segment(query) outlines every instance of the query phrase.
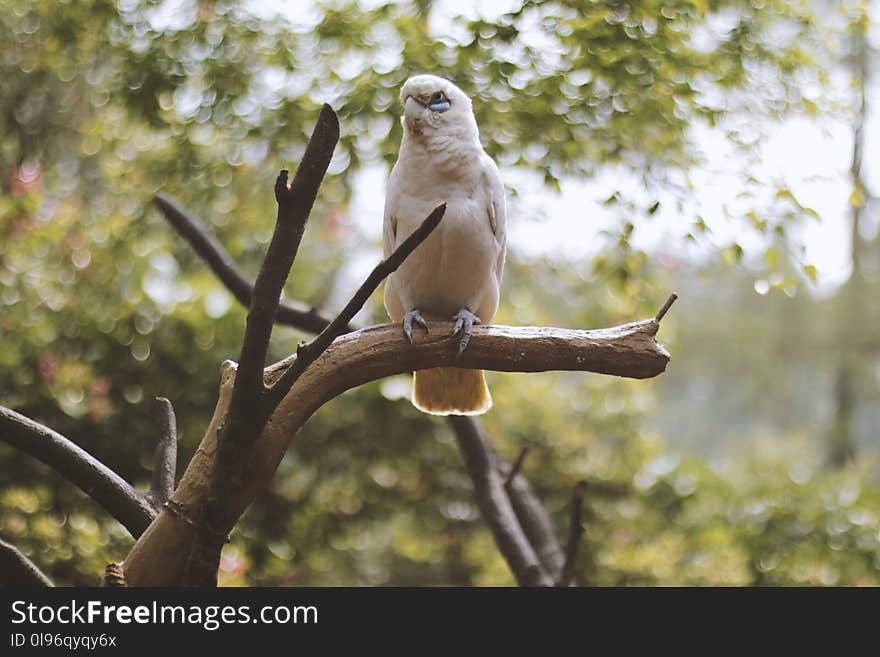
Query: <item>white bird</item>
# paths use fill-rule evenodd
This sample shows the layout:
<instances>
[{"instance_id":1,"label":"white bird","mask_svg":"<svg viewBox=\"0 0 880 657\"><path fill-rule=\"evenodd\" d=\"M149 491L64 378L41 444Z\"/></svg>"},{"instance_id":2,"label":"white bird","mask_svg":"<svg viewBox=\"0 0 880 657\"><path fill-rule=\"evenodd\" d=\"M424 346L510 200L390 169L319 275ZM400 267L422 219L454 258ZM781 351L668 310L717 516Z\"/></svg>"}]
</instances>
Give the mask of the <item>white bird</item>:
<instances>
[{"instance_id":1,"label":"white bird","mask_svg":"<svg viewBox=\"0 0 880 657\"><path fill-rule=\"evenodd\" d=\"M496 164L482 147L470 99L454 83L436 76L423 74L408 78L401 90L403 136L397 161L388 181L384 215L383 244L386 257L410 234L439 203L446 201L446 212L438 227L387 280L384 295L385 308L393 321L400 321L411 343L413 324L427 330L426 320L455 320L454 334L460 333L459 354L467 347L473 325L491 321L497 310L506 249L506 209L503 183ZM484 413L491 405L491 397L482 371L456 368L439 368L414 372L413 404L428 413L466 415Z\"/></svg>"}]
</instances>

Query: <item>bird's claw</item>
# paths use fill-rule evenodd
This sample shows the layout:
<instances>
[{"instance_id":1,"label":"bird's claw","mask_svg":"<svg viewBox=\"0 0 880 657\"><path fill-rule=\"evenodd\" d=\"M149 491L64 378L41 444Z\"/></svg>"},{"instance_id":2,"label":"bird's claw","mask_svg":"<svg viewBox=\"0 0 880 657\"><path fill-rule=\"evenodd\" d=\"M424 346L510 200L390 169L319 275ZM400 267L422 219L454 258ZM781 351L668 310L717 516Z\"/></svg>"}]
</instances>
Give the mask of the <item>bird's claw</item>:
<instances>
[{"instance_id":1,"label":"bird's claw","mask_svg":"<svg viewBox=\"0 0 880 657\"><path fill-rule=\"evenodd\" d=\"M426 334L428 333L428 327L426 322L416 307L406 313L403 319L403 329L408 342L412 343L412 327L413 323L425 330Z\"/></svg>"},{"instance_id":2,"label":"bird's claw","mask_svg":"<svg viewBox=\"0 0 880 657\"><path fill-rule=\"evenodd\" d=\"M455 323L452 335L456 335L461 331L461 336L459 340L458 349L458 354L461 355L468 345L471 337L472 329L473 325L479 325L482 321L472 312L468 308L463 308L453 317Z\"/></svg>"}]
</instances>

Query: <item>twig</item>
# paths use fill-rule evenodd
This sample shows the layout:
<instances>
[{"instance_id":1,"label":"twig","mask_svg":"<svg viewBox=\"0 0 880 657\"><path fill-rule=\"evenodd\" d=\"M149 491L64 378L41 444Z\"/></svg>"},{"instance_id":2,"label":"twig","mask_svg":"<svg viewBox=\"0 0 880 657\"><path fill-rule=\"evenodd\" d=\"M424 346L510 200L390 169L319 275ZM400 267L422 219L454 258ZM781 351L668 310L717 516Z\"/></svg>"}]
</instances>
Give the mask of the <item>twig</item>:
<instances>
[{"instance_id":1,"label":"twig","mask_svg":"<svg viewBox=\"0 0 880 657\"><path fill-rule=\"evenodd\" d=\"M555 586L566 587L571 585L574 579L578 550L584 530L582 522L582 514L584 494L587 485L585 481L580 481L575 485L572 494L569 536L566 548L565 562Z\"/></svg>"},{"instance_id":2,"label":"twig","mask_svg":"<svg viewBox=\"0 0 880 657\"><path fill-rule=\"evenodd\" d=\"M390 256L377 265L336 318L311 342L298 348L296 358L290 366L271 388L269 396L273 410L289 391L292 386L310 364L314 362L330 345L338 337L345 332L349 323L385 278L395 271L404 261L431 233L439 224L445 213L446 203L441 203L429 214L418 228L400 244Z\"/></svg>"},{"instance_id":3,"label":"twig","mask_svg":"<svg viewBox=\"0 0 880 657\"><path fill-rule=\"evenodd\" d=\"M74 484L103 507L126 528L133 537L138 538L155 516L155 511L142 495L116 473L65 437L53 430L5 407L0 406L0 438L44 463Z\"/></svg>"},{"instance_id":4,"label":"twig","mask_svg":"<svg viewBox=\"0 0 880 657\"><path fill-rule=\"evenodd\" d=\"M7 586L21 586L45 588L54 586L51 580L27 557L12 544L0 539L0 584Z\"/></svg>"},{"instance_id":5,"label":"twig","mask_svg":"<svg viewBox=\"0 0 880 657\"><path fill-rule=\"evenodd\" d=\"M658 312L655 318L657 322L661 321L678 297L676 293L672 293L664 304Z\"/></svg>"},{"instance_id":6,"label":"twig","mask_svg":"<svg viewBox=\"0 0 880 657\"><path fill-rule=\"evenodd\" d=\"M170 498L174 488L176 474L177 454L177 443L176 418L172 404L167 398L157 397L154 402L154 413L158 432L155 451L150 491L148 495L149 500L157 510Z\"/></svg>"},{"instance_id":7,"label":"twig","mask_svg":"<svg viewBox=\"0 0 880 657\"><path fill-rule=\"evenodd\" d=\"M450 422L457 428L456 437L465 460L466 468L474 484L476 497L484 519L491 529L497 545L521 586L550 586L554 582L543 567L532 546L522 530L505 491L494 452L488 446L488 442L483 432L475 431L475 424L467 422L467 418L460 416L450 416Z\"/></svg>"},{"instance_id":8,"label":"twig","mask_svg":"<svg viewBox=\"0 0 880 657\"><path fill-rule=\"evenodd\" d=\"M517 457L513 464L510 468L504 483L505 489L509 490L523 465L525 459L530 451L528 446L524 446Z\"/></svg>"}]
</instances>

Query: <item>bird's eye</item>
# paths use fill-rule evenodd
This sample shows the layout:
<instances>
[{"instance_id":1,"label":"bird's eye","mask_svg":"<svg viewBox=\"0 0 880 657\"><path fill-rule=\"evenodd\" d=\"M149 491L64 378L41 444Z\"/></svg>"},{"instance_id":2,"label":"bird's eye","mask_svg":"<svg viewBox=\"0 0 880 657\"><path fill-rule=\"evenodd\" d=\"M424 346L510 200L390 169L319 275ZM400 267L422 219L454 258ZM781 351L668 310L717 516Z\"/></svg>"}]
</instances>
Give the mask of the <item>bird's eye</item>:
<instances>
[{"instance_id":1,"label":"bird's eye","mask_svg":"<svg viewBox=\"0 0 880 657\"><path fill-rule=\"evenodd\" d=\"M428 104L428 108L437 113L442 113L447 111L452 107L450 102L442 91L438 91L433 93Z\"/></svg>"}]
</instances>

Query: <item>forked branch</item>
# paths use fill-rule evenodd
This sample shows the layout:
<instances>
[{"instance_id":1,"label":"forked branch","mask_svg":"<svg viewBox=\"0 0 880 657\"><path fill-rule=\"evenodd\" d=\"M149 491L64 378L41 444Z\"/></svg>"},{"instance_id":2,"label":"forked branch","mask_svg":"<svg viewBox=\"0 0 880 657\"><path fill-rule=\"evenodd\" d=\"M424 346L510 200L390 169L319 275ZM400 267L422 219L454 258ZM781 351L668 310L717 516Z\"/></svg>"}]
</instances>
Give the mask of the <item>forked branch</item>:
<instances>
[{"instance_id":1,"label":"forked branch","mask_svg":"<svg viewBox=\"0 0 880 657\"><path fill-rule=\"evenodd\" d=\"M636 378L649 378L663 372L670 356L654 339L660 322L654 318L608 329L585 330L492 326L475 327L469 348L458 358L450 323L431 322L428 335L419 334L410 346L397 324L374 327L342 335L301 374L274 412L257 439L243 467L241 491L231 500L218 531L229 531L257 493L267 484L296 432L317 409L346 390L390 375L442 366L505 371L536 372L554 369L587 371ZM217 428L225 416L235 375L235 363L226 363L221 384L220 398L210 427L171 500L176 512L163 511L125 560L125 576L130 585L173 585L180 578L181 554L187 554L195 529L185 518L204 498L213 468ZM276 382L298 357L294 355L266 369L267 384ZM163 569L152 568L156 558L162 559ZM503 493L503 479L498 474L498 486Z\"/></svg>"}]
</instances>

